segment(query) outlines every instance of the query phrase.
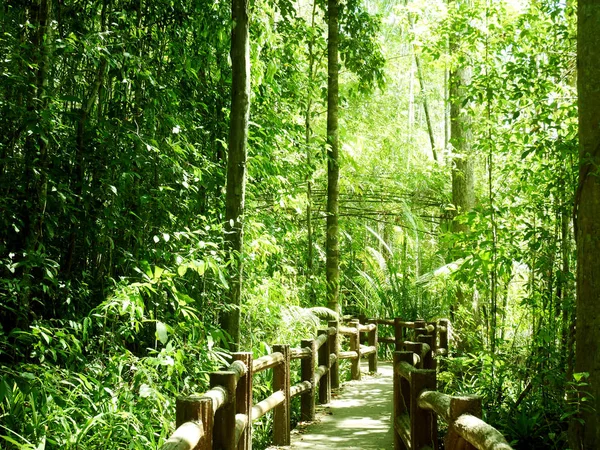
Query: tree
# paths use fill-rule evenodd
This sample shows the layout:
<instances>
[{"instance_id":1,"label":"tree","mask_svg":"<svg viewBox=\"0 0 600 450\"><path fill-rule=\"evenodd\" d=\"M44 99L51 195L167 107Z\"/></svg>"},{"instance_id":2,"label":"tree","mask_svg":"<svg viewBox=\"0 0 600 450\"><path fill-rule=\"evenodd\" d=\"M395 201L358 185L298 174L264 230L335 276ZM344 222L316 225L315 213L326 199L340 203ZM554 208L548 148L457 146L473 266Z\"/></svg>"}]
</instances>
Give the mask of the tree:
<instances>
[{"instance_id":1,"label":"tree","mask_svg":"<svg viewBox=\"0 0 600 450\"><path fill-rule=\"evenodd\" d=\"M247 0L232 0L232 12L233 26L231 44L232 78L232 95L227 172L225 230L225 247L229 254L232 266L230 270L229 285L229 295L227 308L223 313L221 324L223 328L232 338L232 348L238 349L240 338L240 310L242 289L243 263L242 249L243 245L243 220L245 197L247 144L250 98L250 60L249 37L248 4Z\"/></svg>"},{"instance_id":2,"label":"tree","mask_svg":"<svg viewBox=\"0 0 600 450\"><path fill-rule=\"evenodd\" d=\"M579 373L585 372L589 373L588 384L585 390L589 390L592 396L592 408L582 408L583 425L575 424L571 447L591 449L600 447L600 421L598 413L600 409L600 266L598 262L600 255L600 182L597 169L600 165L600 83L600 36L597 31L600 27L600 4L593 0L580 0L578 6L578 31L577 35L578 71L579 145L579 182L575 200L575 216L577 251L577 295L576 318L576 354L575 371Z\"/></svg>"},{"instance_id":3,"label":"tree","mask_svg":"<svg viewBox=\"0 0 600 450\"><path fill-rule=\"evenodd\" d=\"M328 156L327 209L326 268L327 290L327 306L334 311L339 311L339 285L340 281L339 260L339 160L338 104L339 100L339 87L338 83L339 73L338 55L339 35L339 0L328 0L328 94L327 117L327 152Z\"/></svg>"}]
</instances>

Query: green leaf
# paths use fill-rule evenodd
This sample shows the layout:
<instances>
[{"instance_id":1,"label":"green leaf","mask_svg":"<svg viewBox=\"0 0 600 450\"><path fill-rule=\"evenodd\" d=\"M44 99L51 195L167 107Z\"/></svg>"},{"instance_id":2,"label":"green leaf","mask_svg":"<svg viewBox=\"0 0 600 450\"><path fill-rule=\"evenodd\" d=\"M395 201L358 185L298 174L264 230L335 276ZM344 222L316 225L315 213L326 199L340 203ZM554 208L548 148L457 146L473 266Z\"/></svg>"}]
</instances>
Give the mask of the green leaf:
<instances>
[{"instance_id":1,"label":"green leaf","mask_svg":"<svg viewBox=\"0 0 600 450\"><path fill-rule=\"evenodd\" d=\"M168 340L168 335L167 328L165 324L157 320L156 325L156 334L158 339L162 344L166 344Z\"/></svg>"}]
</instances>

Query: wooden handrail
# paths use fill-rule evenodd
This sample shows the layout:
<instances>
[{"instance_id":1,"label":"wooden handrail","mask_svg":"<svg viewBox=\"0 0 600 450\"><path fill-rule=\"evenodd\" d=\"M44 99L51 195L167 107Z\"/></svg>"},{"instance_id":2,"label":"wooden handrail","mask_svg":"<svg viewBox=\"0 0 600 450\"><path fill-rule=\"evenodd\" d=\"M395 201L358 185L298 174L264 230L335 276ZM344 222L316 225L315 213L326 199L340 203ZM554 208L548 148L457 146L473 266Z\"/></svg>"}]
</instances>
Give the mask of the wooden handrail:
<instances>
[{"instance_id":1,"label":"wooden handrail","mask_svg":"<svg viewBox=\"0 0 600 450\"><path fill-rule=\"evenodd\" d=\"M204 428L202 422L191 422L186 422L177 428L176 430L163 445L160 449L164 450L194 450L198 445L204 434Z\"/></svg>"},{"instance_id":2,"label":"wooden handrail","mask_svg":"<svg viewBox=\"0 0 600 450\"><path fill-rule=\"evenodd\" d=\"M270 411L274 411L274 444L280 446L290 445L290 402L293 397L301 396L302 420L313 420L315 412L315 391L318 386L320 403L330 402L332 387L338 386L338 366L340 360L351 359L351 379L360 379L360 358L369 356L369 370L376 371L378 344L392 343L396 345L394 369L394 417L393 424L396 449L418 448L422 450L436 448L437 442L436 416L440 417L449 423L445 449L453 450L467 442L479 450L511 450L501 433L481 419L481 400L474 397L454 397L435 391L435 375L436 357L448 354L448 337L450 325L447 319L428 323L422 320L410 322L397 319L371 319L362 324L357 320L351 320L348 326L340 326L334 321L329 322L327 328L321 329L315 339L303 340L300 347L292 349L287 345L275 345L271 354L253 360L251 353L232 353L234 361L223 371L210 373L210 389L201 396L184 397L177 400L177 424L175 431L160 450L208 450L214 448L229 450L251 450L251 423ZM252 404L252 375L273 368L273 393L255 405ZM294 386L290 386L290 363L295 359L300 359L301 381ZM394 326L394 337L378 337L378 325ZM340 335L349 335L350 350L340 350ZM368 345L361 345L361 333L365 333L364 342Z\"/></svg>"},{"instance_id":3,"label":"wooden handrail","mask_svg":"<svg viewBox=\"0 0 600 450\"><path fill-rule=\"evenodd\" d=\"M276 352L271 354L264 356L253 361L253 373L257 373L271 368L283 362L283 356L280 352Z\"/></svg>"}]
</instances>

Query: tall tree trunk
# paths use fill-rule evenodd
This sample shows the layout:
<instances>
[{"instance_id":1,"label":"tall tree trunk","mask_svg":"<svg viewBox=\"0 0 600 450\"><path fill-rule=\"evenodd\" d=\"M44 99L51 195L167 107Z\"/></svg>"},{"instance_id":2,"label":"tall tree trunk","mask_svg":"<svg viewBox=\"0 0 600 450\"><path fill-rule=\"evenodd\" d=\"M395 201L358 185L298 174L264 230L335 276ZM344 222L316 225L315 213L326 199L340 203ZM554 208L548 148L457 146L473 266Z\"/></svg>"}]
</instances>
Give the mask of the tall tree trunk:
<instances>
[{"instance_id":1,"label":"tall tree trunk","mask_svg":"<svg viewBox=\"0 0 600 450\"><path fill-rule=\"evenodd\" d=\"M435 143L434 133L431 121L430 114L429 106L426 95L424 81L419 58L415 50L415 62L417 71L417 75L419 82L423 104L427 127L433 156L435 161L439 162L437 153Z\"/></svg>"},{"instance_id":2,"label":"tall tree trunk","mask_svg":"<svg viewBox=\"0 0 600 450\"><path fill-rule=\"evenodd\" d=\"M583 426L573 422L574 428L572 448L600 449L600 263L600 220L600 179L597 174L600 163L600 68L600 3L595 0L578 0L578 97L579 119L579 182L575 203L575 217L577 245L577 298L576 321L576 351L575 372L589 372L588 386L584 387L591 395L589 407L582 410L580 419L584 421Z\"/></svg>"},{"instance_id":3,"label":"tall tree trunk","mask_svg":"<svg viewBox=\"0 0 600 450\"><path fill-rule=\"evenodd\" d=\"M33 26L31 42L33 50L30 89L27 102L27 108L30 115L30 120L37 124L40 131L28 135L25 141L25 168L27 179L27 196L24 221L25 251L25 258L29 260L24 263L22 277L25 285L21 299L20 311L16 327L23 328L28 327L31 308L31 301L35 283L32 272L34 262L37 258L35 254L43 247L42 241L46 211L48 176L48 135L43 112L48 108L48 71L50 67L50 49L52 0L38 0L31 6L31 21Z\"/></svg>"},{"instance_id":4,"label":"tall tree trunk","mask_svg":"<svg viewBox=\"0 0 600 450\"><path fill-rule=\"evenodd\" d=\"M307 98L307 103L305 113L305 134L306 156L307 167L309 171L307 175L307 190L306 194L307 200L306 214L307 218L307 250L306 271L307 279L306 283L307 289L307 300L309 305L316 305L316 298L313 280L314 272L313 262L314 258L314 242L312 220L312 180L313 172L311 168L312 164L311 133L312 135L311 123L313 96L314 62L315 62L314 48L315 38L315 24L317 1L313 0L311 19L312 34L308 44L308 55L309 67L307 85L308 85Z\"/></svg>"},{"instance_id":5,"label":"tall tree trunk","mask_svg":"<svg viewBox=\"0 0 600 450\"><path fill-rule=\"evenodd\" d=\"M240 313L242 286L243 264L243 218L245 198L247 143L250 100L250 62L248 0L232 0L232 17L234 26L232 31L231 46L232 76L232 102L231 106L227 174L226 199L225 232L224 238L226 250L229 254L232 265L230 271L228 305L221 318L221 326L232 338L231 350L238 351L240 340Z\"/></svg>"},{"instance_id":6,"label":"tall tree trunk","mask_svg":"<svg viewBox=\"0 0 600 450\"><path fill-rule=\"evenodd\" d=\"M452 190L452 198L458 214L470 211L475 204L473 165L471 154L471 119L462 106L465 95L465 88L471 83L471 71L469 67L458 67L451 72L449 80L450 84L450 117L451 123L450 128L451 142L453 149ZM466 231L467 226L454 222L454 231Z\"/></svg>"},{"instance_id":7,"label":"tall tree trunk","mask_svg":"<svg viewBox=\"0 0 600 450\"><path fill-rule=\"evenodd\" d=\"M327 292L327 306L334 311L340 311L339 302L339 232L338 225L339 203L339 144L338 121L338 99L339 95L338 82L339 71L338 56L338 38L339 26L338 22L339 0L328 0L328 99L327 122L328 168L327 217L326 264Z\"/></svg>"}]
</instances>

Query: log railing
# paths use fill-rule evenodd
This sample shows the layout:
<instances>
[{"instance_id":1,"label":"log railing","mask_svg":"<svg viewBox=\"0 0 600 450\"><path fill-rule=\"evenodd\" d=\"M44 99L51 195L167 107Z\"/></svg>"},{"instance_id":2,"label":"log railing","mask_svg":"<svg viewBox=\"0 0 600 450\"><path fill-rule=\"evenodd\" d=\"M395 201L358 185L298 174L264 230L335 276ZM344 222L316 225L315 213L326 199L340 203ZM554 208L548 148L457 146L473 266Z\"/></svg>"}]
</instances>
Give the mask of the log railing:
<instances>
[{"instance_id":1,"label":"log railing","mask_svg":"<svg viewBox=\"0 0 600 450\"><path fill-rule=\"evenodd\" d=\"M482 413L481 398L477 396L452 396L436 391L436 356L447 355L447 341L448 325L447 320L436 325L432 323L425 325L414 321L413 341L407 340L408 336L403 330L398 332L399 327L408 327L396 319L396 350L394 354L393 425L395 450L430 450L438 448L437 417L442 418L448 425L448 432L444 440L444 449L449 450L508 450L512 449L500 432L480 418Z\"/></svg>"},{"instance_id":2,"label":"log railing","mask_svg":"<svg viewBox=\"0 0 600 450\"><path fill-rule=\"evenodd\" d=\"M288 345L274 345L272 353L254 360L250 352L232 353L233 362L224 370L210 373L210 388L205 394L178 398L176 406L176 430L160 450L250 450L252 445L251 423L273 410L273 441L276 446L290 446L290 400L299 395L301 399L301 420L308 421L315 419L315 396L322 405L331 401L331 389L339 388L339 362L344 359L351 359L351 379L360 380L360 359L368 356L370 372L377 371L378 344L394 344L394 386L393 413L394 449L420 450L437 448L437 416L449 423L444 447L448 450L507 450L511 448L498 431L481 420L481 399L477 397L452 397L435 391L437 357L448 354L448 321L428 322L420 320L409 322L396 319L371 319L362 324L356 318L340 326L337 321L330 321L327 328L319 330L316 339L302 340L300 348L292 348ZM273 394L254 405L252 395L252 383L254 374L273 369ZM292 360L300 360L300 382L291 386ZM393 338L379 337L378 326L393 327ZM343 335L348 341L349 350L340 350ZM365 345L361 344L361 334Z\"/></svg>"},{"instance_id":3,"label":"log railing","mask_svg":"<svg viewBox=\"0 0 600 450\"><path fill-rule=\"evenodd\" d=\"M339 326L338 321L330 321L327 328L319 330L316 339L302 340L300 348L292 348L288 345L274 345L272 353L254 360L251 353L244 352L232 353L233 362L224 370L210 373L210 389L205 394L178 398L176 406L176 429L160 450L206 450L210 449L233 450L251 450L251 423L273 410L273 443L278 446L290 446L290 405L292 397L301 396L301 419L308 421L315 419L315 395L318 387L318 401L322 404L331 402L331 389L339 388L339 360L351 359L351 377L355 380L360 379L360 359L368 356L370 371L377 371L377 323L360 324L358 320L352 320L345 326ZM253 405L252 392L253 375L266 370L273 370L273 394ZM291 360L300 359L300 382L291 387ZM340 335L349 336L349 351L340 351ZM366 334L368 345L360 345L360 333Z\"/></svg>"}]
</instances>

